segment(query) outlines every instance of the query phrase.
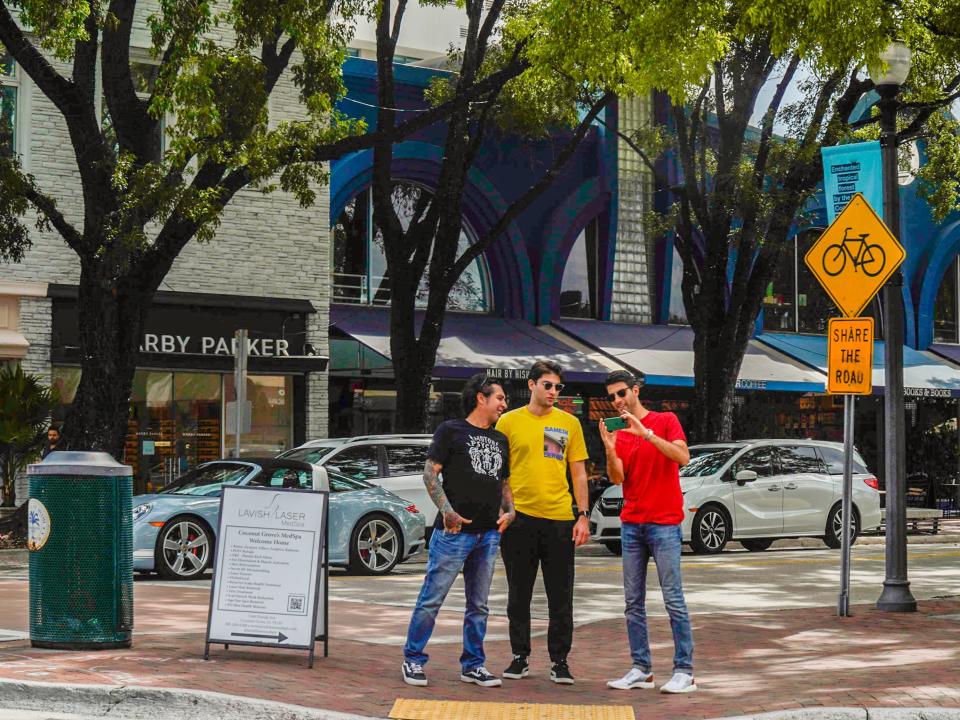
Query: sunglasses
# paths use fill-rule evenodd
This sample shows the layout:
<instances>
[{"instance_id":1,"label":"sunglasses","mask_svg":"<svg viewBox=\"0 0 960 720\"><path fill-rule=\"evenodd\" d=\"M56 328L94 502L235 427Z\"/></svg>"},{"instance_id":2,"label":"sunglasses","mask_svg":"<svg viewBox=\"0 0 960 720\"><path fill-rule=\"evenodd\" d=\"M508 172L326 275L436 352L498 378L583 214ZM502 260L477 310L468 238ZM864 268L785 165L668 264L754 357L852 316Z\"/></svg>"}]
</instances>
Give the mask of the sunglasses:
<instances>
[{"instance_id":1,"label":"sunglasses","mask_svg":"<svg viewBox=\"0 0 960 720\"><path fill-rule=\"evenodd\" d=\"M622 388L614 393L608 394L607 397L608 401L614 402L617 397L623 399L630 390L630 388Z\"/></svg>"},{"instance_id":2,"label":"sunglasses","mask_svg":"<svg viewBox=\"0 0 960 720\"><path fill-rule=\"evenodd\" d=\"M549 391L554 388L556 388L557 392L562 392L565 386L563 383L554 383L551 381L541 381L542 386L545 390Z\"/></svg>"}]
</instances>

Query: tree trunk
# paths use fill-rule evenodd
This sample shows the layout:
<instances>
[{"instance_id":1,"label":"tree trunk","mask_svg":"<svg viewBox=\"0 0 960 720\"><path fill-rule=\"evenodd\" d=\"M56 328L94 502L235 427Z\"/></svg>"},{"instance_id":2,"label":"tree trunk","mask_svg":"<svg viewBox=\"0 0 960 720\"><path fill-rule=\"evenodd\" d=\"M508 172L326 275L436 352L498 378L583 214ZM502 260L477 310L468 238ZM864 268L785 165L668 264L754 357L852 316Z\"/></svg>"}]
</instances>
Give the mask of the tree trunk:
<instances>
[{"instance_id":1,"label":"tree trunk","mask_svg":"<svg viewBox=\"0 0 960 720\"><path fill-rule=\"evenodd\" d=\"M733 439L733 410L736 382L747 344L736 341L732 333L721 328L706 328L695 331L694 344L695 404L697 411L695 417L693 442L725 442Z\"/></svg>"},{"instance_id":2,"label":"tree trunk","mask_svg":"<svg viewBox=\"0 0 960 720\"><path fill-rule=\"evenodd\" d=\"M81 377L75 398L67 415L62 432L61 448L73 450L95 450L108 452L119 461L123 458L123 447L128 425L129 403L143 323L152 295L138 284L137 279L128 275L121 284L110 278L102 278L99 262L84 263L81 275L78 300Z\"/></svg>"},{"instance_id":3,"label":"tree trunk","mask_svg":"<svg viewBox=\"0 0 960 720\"><path fill-rule=\"evenodd\" d=\"M13 462L12 457L5 454L0 463L0 475L2 475L2 503L0 503L0 507L16 507L15 488L15 481L19 470L15 462Z\"/></svg>"}]
</instances>

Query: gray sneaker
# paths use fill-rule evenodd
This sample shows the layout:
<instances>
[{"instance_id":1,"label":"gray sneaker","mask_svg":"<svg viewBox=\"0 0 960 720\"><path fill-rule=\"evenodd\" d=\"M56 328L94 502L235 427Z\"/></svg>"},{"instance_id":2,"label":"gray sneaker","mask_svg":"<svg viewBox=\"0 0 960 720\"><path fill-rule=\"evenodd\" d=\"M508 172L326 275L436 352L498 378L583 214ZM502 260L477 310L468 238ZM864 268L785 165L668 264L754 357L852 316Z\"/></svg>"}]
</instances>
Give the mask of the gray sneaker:
<instances>
[{"instance_id":1,"label":"gray sneaker","mask_svg":"<svg viewBox=\"0 0 960 720\"><path fill-rule=\"evenodd\" d=\"M698 689L696 684L692 675L680 672L675 672L671 680L661 686L660 691L664 693L678 694L694 692Z\"/></svg>"},{"instance_id":2,"label":"gray sneaker","mask_svg":"<svg viewBox=\"0 0 960 720\"><path fill-rule=\"evenodd\" d=\"M636 667L634 667L620 679L608 681L607 686L614 689L626 690L633 689L651 689L655 687L652 672L646 673Z\"/></svg>"}]
</instances>

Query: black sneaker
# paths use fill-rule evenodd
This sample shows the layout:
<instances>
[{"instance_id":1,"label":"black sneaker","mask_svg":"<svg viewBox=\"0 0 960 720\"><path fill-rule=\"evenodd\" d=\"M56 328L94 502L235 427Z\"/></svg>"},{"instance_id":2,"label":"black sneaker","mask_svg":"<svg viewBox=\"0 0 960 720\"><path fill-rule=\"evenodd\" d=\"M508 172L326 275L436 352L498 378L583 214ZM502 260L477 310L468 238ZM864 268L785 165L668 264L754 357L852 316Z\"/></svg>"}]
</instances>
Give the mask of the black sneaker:
<instances>
[{"instance_id":1,"label":"black sneaker","mask_svg":"<svg viewBox=\"0 0 960 720\"><path fill-rule=\"evenodd\" d=\"M417 663L409 661L404 661L402 665L402 672L404 682L410 685L419 686L428 686L428 681L422 666Z\"/></svg>"},{"instance_id":2,"label":"black sneaker","mask_svg":"<svg viewBox=\"0 0 960 720\"><path fill-rule=\"evenodd\" d=\"M521 679L525 677L529 674L529 664L526 656L518 655L514 655L511 663L507 669L502 674L504 678L513 679Z\"/></svg>"},{"instance_id":3,"label":"black sneaker","mask_svg":"<svg viewBox=\"0 0 960 720\"><path fill-rule=\"evenodd\" d=\"M560 684L568 684L572 685L575 682L567 664L566 660L562 660L553 665L550 672L550 679L554 682Z\"/></svg>"},{"instance_id":4,"label":"black sneaker","mask_svg":"<svg viewBox=\"0 0 960 720\"><path fill-rule=\"evenodd\" d=\"M485 667L481 666L467 672L461 673L460 677L463 682L472 683L485 687L494 687L502 685L501 679L493 676Z\"/></svg>"}]
</instances>

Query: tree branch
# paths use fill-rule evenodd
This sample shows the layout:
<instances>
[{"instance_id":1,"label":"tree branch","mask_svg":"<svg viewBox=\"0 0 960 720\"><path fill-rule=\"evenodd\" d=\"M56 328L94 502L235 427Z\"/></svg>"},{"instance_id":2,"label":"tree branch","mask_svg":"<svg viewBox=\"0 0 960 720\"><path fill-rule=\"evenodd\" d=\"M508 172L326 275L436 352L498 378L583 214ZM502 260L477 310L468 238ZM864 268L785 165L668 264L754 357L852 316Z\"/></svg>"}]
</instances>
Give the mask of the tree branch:
<instances>
[{"instance_id":1,"label":"tree branch","mask_svg":"<svg viewBox=\"0 0 960 720\"><path fill-rule=\"evenodd\" d=\"M23 196L43 214L62 237L69 247L79 254L82 248L82 239L81 235L57 208L55 200L42 192L36 187L31 178L23 177Z\"/></svg>"},{"instance_id":2,"label":"tree branch","mask_svg":"<svg viewBox=\"0 0 960 720\"><path fill-rule=\"evenodd\" d=\"M42 54L25 35L9 12L6 1L0 4L0 40L16 61L18 65L24 69L31 79L69 121L81 103L76 89L72 82L58 73Z\"/></svg>"},{"instance_id":3,"label":"tree branch","mask_svg":"<svg viewBox=\"0 0 960 720\"><path fill-rule=\"evenodd\" d=\"M762 189L766 173L766 168L771 148L775 119L786 91L792 80L799 65L800 59L799 54L795 53L791 58L782 79L778 84L773 97L766 111L761 125L762 129L757 157L754 166L754 185L757 190Z\"/></svg>"}]
</instances>

